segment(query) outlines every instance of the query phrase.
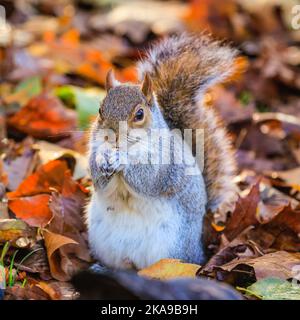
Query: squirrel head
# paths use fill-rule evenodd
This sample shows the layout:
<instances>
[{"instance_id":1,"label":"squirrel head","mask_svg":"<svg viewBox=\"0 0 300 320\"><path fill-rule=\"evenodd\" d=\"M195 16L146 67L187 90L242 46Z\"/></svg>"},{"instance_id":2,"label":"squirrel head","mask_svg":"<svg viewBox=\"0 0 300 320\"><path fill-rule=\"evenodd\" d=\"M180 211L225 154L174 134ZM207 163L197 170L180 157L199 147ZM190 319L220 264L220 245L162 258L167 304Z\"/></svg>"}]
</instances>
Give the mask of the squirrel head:
<instances>
[{"instance_id":1,"label":"squirrel head","mask_svg":"<svg viewBox=\"0 0 300 320\"><path fill-rule=\"evenodd\" d=\"M152 81L147 73L144 78L141 85L129 84L122 84L115 79L111 70L107 75L106 82L106 88L107 94L102 103L99 109L99 115L94 123L91 130L90 151L91 162L100 163L97 159L103 158L103 155L113 153L126 153L128 158L128 164L147 158L148 152L157 152L150 149L149 137L153 129L162 128L167 128L167 126L153 93L152 88ZM124 124L126 124L126 131L124 131Z\"/></svg>"},{"instance_id":2,"label":"squirrel head","mask_svg":"<svg viewBox=\"0 0 300 320\"><path fill-rule=\"evenodd\" d=\"M115 79L112 69L107 73L106 82L106 88L107 94L102 103L99 110L99 117L98 121L102 124L102 127L109 128L116 130L117 128L117 122L126 121L128 128L146 128L150 126L152 120L151 111L154 101L152 90L152 81L147 73L141 85L122 84Z\"/></svg>"}]
</instances>

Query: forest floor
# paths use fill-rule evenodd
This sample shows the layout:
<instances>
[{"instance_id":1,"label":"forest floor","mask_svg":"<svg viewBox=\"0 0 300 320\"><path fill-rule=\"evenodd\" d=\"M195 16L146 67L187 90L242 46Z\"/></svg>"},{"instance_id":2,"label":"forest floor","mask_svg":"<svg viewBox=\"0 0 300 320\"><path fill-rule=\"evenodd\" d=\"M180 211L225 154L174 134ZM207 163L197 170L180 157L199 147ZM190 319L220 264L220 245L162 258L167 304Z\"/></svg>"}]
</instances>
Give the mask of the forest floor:
<instances>
[{"instance_id":1,"label":"forest floor","mask_svg":"<svg viewBox=\"0 0 300 320\"><path fill-rule=\"evenodd\" d=\"M114 67L118 80L137 82L135 64L152 42L168 35L186 30L197 32L208 30L217 38L225 39L240 50L242 58L237 61L246 72L236 75L232 82L217 86L206 95L206 100L219 111L232 137L237 151L238 173L235 179L240 189L240 196L231 212L216 212L215 217L227 215L226 222L207 218L207 248L212 256L205 266L197 266L170 260L159 262L149 269L143 270L140 274L163 280L181 276L214 278L234 286L248 298L265 299L300 299L300 290L293 280L300 279L300 87L300 28L296 30L292 28L291 1L255 1L250 5L243 1L194 0L189 2L148 2L97 1L0 1L6 12L7 22L0 26L0 276L0 287L5 299L72 299L77 296L69 282L73 274L90 266L94 262L89 254L83 208L90 194L91 182L87 169L86 148L89 124L98 111L100 101L105 96L104 83L107 71Z\"/></svg>"}]
</instances>

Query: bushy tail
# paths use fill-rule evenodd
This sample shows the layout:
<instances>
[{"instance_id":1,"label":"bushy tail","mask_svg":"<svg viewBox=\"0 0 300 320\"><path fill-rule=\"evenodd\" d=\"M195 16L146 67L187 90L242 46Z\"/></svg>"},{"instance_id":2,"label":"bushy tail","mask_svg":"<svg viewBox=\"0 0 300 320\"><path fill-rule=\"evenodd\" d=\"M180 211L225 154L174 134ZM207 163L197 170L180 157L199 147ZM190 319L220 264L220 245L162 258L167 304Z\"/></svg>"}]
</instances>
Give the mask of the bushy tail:
<instances>
[{"instance_id":1,"label":"bushy tail","mask_svg":"<svg viewBox=\"0 0 300 320\"><path fill-rule=\"evenodd\" d=\"M203 104L203 95L208 88L231 77L235 72L234 63L237 51L212 40L206 35L199 36L183 34L184 35L171 37L166 39L151 49L146 59L139 64L139 72L141 80L147 72L152 79L154 91L158 102L170 127L182 129L204 129L204 169L203 173L207 188L208 198L208 207L213 210L234 197L236 187L232 180L235 172L235 162L230 140L225 131L224 125L221 124L219 118L214 110Z\"/></svg>"}]
</instances>

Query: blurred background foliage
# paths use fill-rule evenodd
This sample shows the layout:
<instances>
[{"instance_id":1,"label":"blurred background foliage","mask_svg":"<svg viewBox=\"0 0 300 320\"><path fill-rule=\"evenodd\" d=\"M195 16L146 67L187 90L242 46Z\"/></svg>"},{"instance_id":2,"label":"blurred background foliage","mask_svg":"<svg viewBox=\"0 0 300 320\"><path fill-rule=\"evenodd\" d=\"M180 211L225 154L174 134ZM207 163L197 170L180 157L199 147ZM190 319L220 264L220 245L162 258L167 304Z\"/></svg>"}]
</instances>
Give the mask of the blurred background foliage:
<instances>
[{"instance_id":1,"label":"blurred background foliage","mask_svg":"<svg viewBox=\"0 0 300 320\"><path fill-rule=\"evenodd\" d=\"M66 283L74 272L86 268L91 262L87 246L86 233L82 216L91 183L87 171L86 151L89 124L97 114L99 105L105 94L104 83L107 72L113 68L119 81L138 82L135 63L144 57L147 50L154 42L169 35L185 32L207 33L239 49L241 56L237 61L239 72L228 82L215 87L205 95L205 103L218 110L232 137L237 152L238 172L236 179L242 195L249 194L239 202L232 216L244 215L240 224L233 217L225 227L212 222L208 242L211 253L220 253L203 270L215 277L229 278L240 286L239 274L234 272L236 261L223 267L233 259L247 258L245 264L259 273L261 278L276 274L284 280L292 275L291 266L298 263L300 258L284 251L299 252L300 151L300 30L291 22L298 17L293 8L299 2L295 0L193 0L188 1L88 0L0 0L0 13L7 15L0 24L0 241L2 248L0 271L4 269L5 275L0 274L0 280L12 288L6 291L9 298L36 299L49 299L70 298L72 292ZM228 230L242 231L247 229L249 221L257 226L246 240L229 236ZM260 224L255 217L258 212L271 223ZM231 246L223 239L223 247L219 247L221 234L236 244ZM260 193L257 184L249 190L260 175ZM264 284L269 288L279 284L272 281ZM256 279L252 273L248 283ZM270 258L269 251L278 251ZM218 262L218 270L211 264ZM233 250L242 246L242 252ZM34 253L25 260L30 251Z\"/></svg>"}]
</instances>

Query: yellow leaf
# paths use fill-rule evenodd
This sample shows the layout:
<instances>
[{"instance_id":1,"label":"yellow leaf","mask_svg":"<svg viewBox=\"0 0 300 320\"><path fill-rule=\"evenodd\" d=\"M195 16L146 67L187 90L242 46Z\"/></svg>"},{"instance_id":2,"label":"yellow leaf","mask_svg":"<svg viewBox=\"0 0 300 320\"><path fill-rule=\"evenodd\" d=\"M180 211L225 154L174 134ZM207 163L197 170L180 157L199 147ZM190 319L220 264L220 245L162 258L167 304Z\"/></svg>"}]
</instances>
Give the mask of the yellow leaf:
<instances>
[{"instance_id":1,"label":"yellow leaf","mask_svg":"<svg viewBox=\"0 0 300 320\"><path fill-rule=\"evenodd\" d=\"M199 265L186 263L182 262L178 259L162 259L156 263L146 268L139 271L138 274L141 276L163 280L185 277L195 277L197 271L200 267Z\"/></svg>"}]
</instances>

